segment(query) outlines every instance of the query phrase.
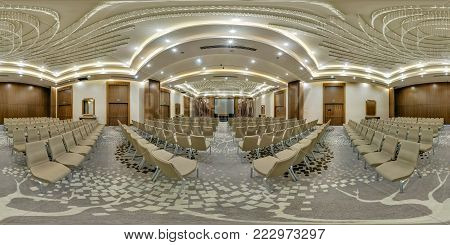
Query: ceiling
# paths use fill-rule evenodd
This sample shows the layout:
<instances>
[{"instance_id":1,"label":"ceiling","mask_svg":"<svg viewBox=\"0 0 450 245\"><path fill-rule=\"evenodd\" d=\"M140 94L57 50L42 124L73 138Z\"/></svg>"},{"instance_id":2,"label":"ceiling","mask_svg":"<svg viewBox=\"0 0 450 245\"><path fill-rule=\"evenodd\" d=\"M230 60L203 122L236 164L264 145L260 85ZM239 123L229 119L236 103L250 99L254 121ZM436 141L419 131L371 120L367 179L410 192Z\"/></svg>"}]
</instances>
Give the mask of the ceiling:
<instances>
[{"instance_id":1,"label":"ceiling","mask_svg":"<svg viewBox=\"0 0 450 245\"><path fill-rule=\"evenodd\" d=\"M449 1L383 0L349 0L311 1L303 0L279 1L123 1L67 0L63 1L45 0L0 1L0 72L3 76L0 81L17 81L45 86L59 86L85 76L116 76L142 81L149 79L161 81L162 86L182 91L194 96L210 95L227 96L231 95L256 96L262 93L286 87L288 82L298 80L309 82L334 79L373 83L385 86L403 86L420 83L446 81L450 62L450 5Z\"/></svg>"}]
</instances>

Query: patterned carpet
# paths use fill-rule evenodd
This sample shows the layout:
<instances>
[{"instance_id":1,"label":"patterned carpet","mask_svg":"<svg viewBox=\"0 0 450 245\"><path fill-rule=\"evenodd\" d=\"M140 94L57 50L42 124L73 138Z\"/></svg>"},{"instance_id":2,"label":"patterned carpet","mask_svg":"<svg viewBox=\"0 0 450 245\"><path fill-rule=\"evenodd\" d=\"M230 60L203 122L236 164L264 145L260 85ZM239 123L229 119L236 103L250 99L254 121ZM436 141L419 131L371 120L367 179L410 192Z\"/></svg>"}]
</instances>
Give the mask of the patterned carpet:
<instances>
[{"instance_id":1,"label":"patterned carpet","mask_svg":"<svg viewBox=\"0 0 450 245\"><path fill-rule=\"evenodd\" d=\"M398 184L384 180L376 181L374 169L363 169L363 162L357 159L341 127L332 127L326 139L327 147L321 160L313 161L309 171L302 163L294 167L300 179L294 183L287 175L272 181L276 192L268 193L262 182L261 176L250 177L250 162L254 155L236 154L236 145L225 125L220 125L212 149L212 154L199 152L192 157L200 161L200 178L190 178L185 192L178 196L180 184L161 176L156 183L150 181L153 171L151 166L138 170L139 157L132 161L127 154L118 127L106 127L95 152L90 160L85 162L83 170L75 171L72 178L46 187L44 193L40 192L36 182L27 177L28 171L23 157L13 157L4 131L0 136L0 224L252 224L292 224L310 223L333 224L337 223L356 224L380 224L450 223L450 181L448 181L450 152L450 126L446 126L440 133L439 143L435 145L435 153L420 159L419 169L423 177L412 176L405 193L398 193Z\"/></svg>"}]
</instances>

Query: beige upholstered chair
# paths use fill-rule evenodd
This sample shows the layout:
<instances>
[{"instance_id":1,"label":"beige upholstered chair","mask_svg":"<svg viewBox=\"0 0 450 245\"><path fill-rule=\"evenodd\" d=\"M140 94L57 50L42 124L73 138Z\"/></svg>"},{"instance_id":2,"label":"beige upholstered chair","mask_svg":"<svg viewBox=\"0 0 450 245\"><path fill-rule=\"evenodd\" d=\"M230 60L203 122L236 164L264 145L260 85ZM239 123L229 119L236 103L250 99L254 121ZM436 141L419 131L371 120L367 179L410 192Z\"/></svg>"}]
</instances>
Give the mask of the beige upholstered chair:
<instances>
[{"instance_id":1,"label":"beige upholstered chair","mask_svg":"<svg viewBox=\"0 0 450 245\"><path fill-rule=\"evenodd\" d=\"M60 135L60 133L58 129L55 125L53 125L49 127L49 129L50 137L54 137L58 135Z\"/></svg>"},{"instance_id":2,"label":"beige upholstered chair","mask_svg":"<svg viewBox=\"0 0 450 245\"><path fill-rule=\"evenodd\" d=\"M245 128L243 127L236 127L234 138L233 140L236 139L238 140L242 139L245 135Z\"/></svg>"},{"instance_id":3,"label":"beige upholstered chair","mask_svg":"<svg viewBox=\"0 0 450 245\"><path fill-rule=\"evenodd\" d=\"M257 149L258 149L258 144L259 136L257 135L254 135L250 136L244 136L244 140L238 143L237 152L239 155L239 150L241 150L243 152L251 152Z\"/></svg>"},{"instance_id":4,"label":"beige upholstered chair","mask_svg":"<svg viewBox=\"0 0 450 245\"><path fill-rule=\"evenodd\" d=\"M191 149L199 151L208 151L209 148L209 154L211 154L211 145L209 140L208 142L204 136L191 135L190 137L191 143Z\"/></svg>"},{"instance_id":5,"label":"beige upholstered chair","mask_svg":"<svg viewBox=\"0 0 450 245\"><path fill-rule=\"evenodd\" d=\"M191 142L190 137L186 135L183 133L176 133L177 145L178 146L188 151L189 158L190 158L192 153ZM178 147L177 146L175 153L176 155L177 153Z\"/></svg>"},{"instance_id":6,"label":"beige upholstered chair","mask_svg":"<svg viewBox=\"0 0 450 245\"><path fill-rule=\"evenodd\" d=\"M197 161L181 157L175 157L171 158L171 154L164 150L157 150L151 152L157 166L156 175L153 180L156 180L161 171L165 176L181 181L182 181L182 185L180 189L179 193L183 191L185 187L186 177L196 171L196 175L198 178L198 166Z\"/></svg>"},{"instance_id":7,"label":"beige upholstered chair","mask_svg":"<svg viewBox=\"0 0 450 245\"><path fill-rule=\"evenodd\" d=\"M270 146L271 147L271 151L272 155L274 154L273 145L273 132L269 133L265 133L260 137L258 141L258 145L257 154L258 158L261 156L260 153L261 150L265 149L265 148Z\"/></svg>"},{"instance_id":8,"label":"beige upholstered chair","mask_svg":"<svg viewBox=\"0 0 450 245\"><path fill-rule=\"evenodd\" d=\"M360 156L360 155L364 155L369 153L376 152L380 151L382 144L384 136L383 133L376 131L378 132L375 132L374 136L370 145L361 145L356 147L356 149L358 153L358 160Z\"/></svg>"},{"instance_id":9,"label":"beige upholstered chair","mask_svg":"<svg viewBox=\"0 0 450 245\"><path fill-rule=\"evenodd\" d=\"M364 155L363 157L365 161L364 169L365 168L367 168L367 164L368 164L373 167L377 167L383 163L393 160L395 156L397 148L398 141L397 138L387 135L389 136L386 136L384 141L380 152L369 153Z\"/></svg>"},{"instance_id":10,"label":"beige upholstered chair","mask_svg":"<svg viewBox=\"0 0 450 245\"><path fill-rule=\"evenodd\" d=\"M91 139L83 139L83 137L79 128L72 130L74 138L77 145L83 146L87 146L94 147L96 143L96 141Z\"/></svg>"},{"instance_id":11,"label":"beige upholstered chair","mask_svg":"<svg viewBox=\"0 0 450 245\"><path fill-rule=\"evenodd\" d=\"M49 160L48 155L44 141L39 141L37 142L27 143L25 147L26 149L27 161L27 165L30 170L32 175L38 180L41 185L41 191L42 189L42 180L50 183L54 183L64 178L71 172L70 169L61 164Z\"/></svg>"},{"instance_id":12,"label":"beige upholstered chair","mask_svg":"<svg viewBox=\"0 0 450 245\"><path fill-rule=\"evenodd\" d=\"M84 160L85 158L83 155L72 153L67 152L61 135L50 138L48 141L48 144L52 160L62 164L68 167L79 167Z\"/></svg>"},{"instance_id":13,"label":"beige upholstered chair","mask_svg":"<svg viewBox=\"0 0 450 245\"><path fill-rule=\"evenodd\" d=\"M200 126L193 126L192 129L192 135L200 136L202 135L202 131Z\"/></svg>"},{"instance_id":14,"label":"beige upholstered chair","mask_svg":"<svg viewBox=\"0 0 450 245\"><path fill-rule=\"evenodd\" d=\"M43 127L39 128L40 141L41 140L47 141L50 137L49 128L47 127Z\"/></svg>"},{"instance_id":15,"label":"beige upholstered chair","mask_svg":"<svg viewBox=\"0 0 450 245\"><path fill-rule=\"evenodd\" d=\"M252 136L257 134L257 126L248 126L245 134L247 136Z\"/></svg>"},{"instance_id":16,"label":"beige upholstered chair","mask_svg":"<svg viewBox=\"0 0 450 245\"><path fill-rule=\"evenodd\" d=\"M212 139L214 142L214 131L213 127L208 127L210 126L206 127L207 126L203 127L203 136L204 136L208 139Z\"/></svg>"},{"instance_id":17,"label":"beige upholstered chair","mask_svg":"<svg viewBox=\"0 0 450 245\"><path fill-rule=\"evenodd\" d=\"M372 141L374 134L375 133L373 129L368 129L367 133L366 134L364 139L357 140L353 140L352 142L353 146L358 147L356 146L365 145L370 145Z\"/></svg>"},{"instance_id":18,"label":"beige upholstered chair","mask_svg":"<svg viewBox=\"0 0 450 245\"><path fill-rule=\"evenodd\" d=\"M408 141L417 142L415 143L419 142L419 129L415 127L414 128L410 128L408 132L407 139Z\"/></svg>"},{"instance_id":19,"label":"beige upholstered chair","mask_svg":"<svg viewBox=\"0 0 450 245\"><path fill-rule=\"evenodd\" d=\"M292 165L296 159L299 150L287 149L277 153L275 157L269 156L263 158L257 159L253 161L250 175L253 176L253 171L255 171L264 177L263 181L265 185L269 192L273 192L273 188L271 186L268 182L268 179L281 176L288 172L291 176L294 181L298 179L292 169Z\"/></svg>"},{"instance_id":20,"label":"beige upholstered chair","mask_svg":"<svg viewBox=\"0 0 450 245\"><path fill-rule=\"evenodd\" d=\"M22 130L14 130L13 135L13 145L11 153L25 153L25 144L27 143L26 141L25 132L22 128Z\"/></svg>"},{"instance_id":21,"label":"beige upholstered chair","mask_svg":"<svg viewBox=\"0 0 450 245\"><path fill-rule=\"evenodd\" d=\"M421 177L420 173L416 170L419 153L419 143L408 141L401 141L399 153L395 161L389 161L381 165L376 168L377 174L379 174L388 180L393 182L398 181L400 182L400 192L404 192L404 189L410 177L413 173L417 173L419 177Z\"/></svg>"},{"instance_id":22,"label":"beige upholstered chair","mask_svg":"<svg viewBox=\"0 0 450 245\"><path fill-rule=\"evenodd\" d=\"M69 133L64 133L62 136L68 152L80 154L84 156L88 155L91 151L91 147L87 146L77 146L74 138L72 132L67 132Z\"/></svg>"},{"instance_id":23,"label":"beige upholstered chair","mask_svg":"<svg viewBox=\"0 0 450 245\"><path fill-rule=\"evenodd\" d=\"M432 129L431 129L422 130L422 131L420 139L420 154L430 151L431 149L434 155L433 140L433 133Z\"/></svg>"},{"instance_id":24,"label":"beige upholstered chair","mask_svg":"<svg viewBox=\"0 0 450 245\"><path fill-rule=\"evenodd\" d=\"M40 141L40 138L38 132L40 131L36 128L28 128L27 131L27 142L31 143L32 142Z\"/></svg>"}]
</instances>

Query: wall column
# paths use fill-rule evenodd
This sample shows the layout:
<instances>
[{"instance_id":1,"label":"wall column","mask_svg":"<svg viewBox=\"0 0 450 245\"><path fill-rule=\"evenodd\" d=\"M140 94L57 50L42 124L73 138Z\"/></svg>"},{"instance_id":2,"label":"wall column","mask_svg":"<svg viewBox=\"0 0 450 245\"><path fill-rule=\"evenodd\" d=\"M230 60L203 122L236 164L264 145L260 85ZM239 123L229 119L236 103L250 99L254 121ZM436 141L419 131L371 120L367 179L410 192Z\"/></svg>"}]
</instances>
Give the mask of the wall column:
<instances>
[{"instance_id":1,"label":"wall column","mask_svg":"<svg viewBox=\"0 0 450 245\"><path fill-rule=\"evenodd\" d=\"M303 118L303 111L304 97L304 86L303 82L301 82L297 80L298 81L293 81L288 84L288 119L292 119L294 118L300 120L304 119Z\"/></svg>"},{"instance_id":2,"label":"wall column","mask_svg":"<svg viewBox=\"0 0 450 245\"><path fill-rule=\"evenodd\" d=\"M145 83L144 94L144 119L146 120L159 119L160 117L160 82L158 81L149 79L149 81Z\"/></svg>"},{"instance_id":3,"label":"wall column","mask_svg":"<svg viewBox=\"0 0 450 245\"><path fill-rule=\"evenodd\" d=\"M395 92L394 88L389 88L389 117L395 117Z\"/></svg>"},{"instance_id":4,"label":"wall column","mask_svg":"<svg viewBox=\"0 0 450 245\"><path fill-rule=\"evenodd\" d=\"M55 87L51 87L50 90L50 117L55 118L57 117L57 88Z\"/></svg>"}]
</instances>

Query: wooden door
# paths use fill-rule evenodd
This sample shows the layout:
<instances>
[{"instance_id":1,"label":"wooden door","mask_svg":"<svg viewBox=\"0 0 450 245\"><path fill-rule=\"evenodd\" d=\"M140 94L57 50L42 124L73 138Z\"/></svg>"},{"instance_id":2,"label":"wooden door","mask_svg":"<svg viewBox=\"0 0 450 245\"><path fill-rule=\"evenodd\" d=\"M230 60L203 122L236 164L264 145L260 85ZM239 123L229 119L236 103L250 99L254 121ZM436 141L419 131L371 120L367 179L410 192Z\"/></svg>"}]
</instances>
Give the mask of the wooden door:
<instances>
[{"instance_id":1,"label":"wooden door","mask_svg":"<svg viewBox=\"0 0 450 245\"><path fill-rule=\"evenodd\" d=\"M330 125L334 125L335 126L339 125L343 125L344 121L344 105L342 104L325 104L324 109L325 109L324 122L326 122L329 120L331 120Z\"/></svg>"},{"instance_id":2,"label":"wooden door","mask_svg":"<svg viewBox=\"0 0 450 245\"><path fill-rule=\"evenodd\" d=\"M279 118L286 118L285 95L285 90L282 90L275 93L274 94L274 117Z\"/></svg>"},{"instance_id":3,"label":"wooden door","mask_svg":"<svg viewBox=\"0 0 450 245\"><path fill-rule=\"evenodd\" d=\"M111 126L117 126L119 120L123 124L129 125L129 82L112 82L107 84L107 124Z\"/></svg>"}]
</instances>

